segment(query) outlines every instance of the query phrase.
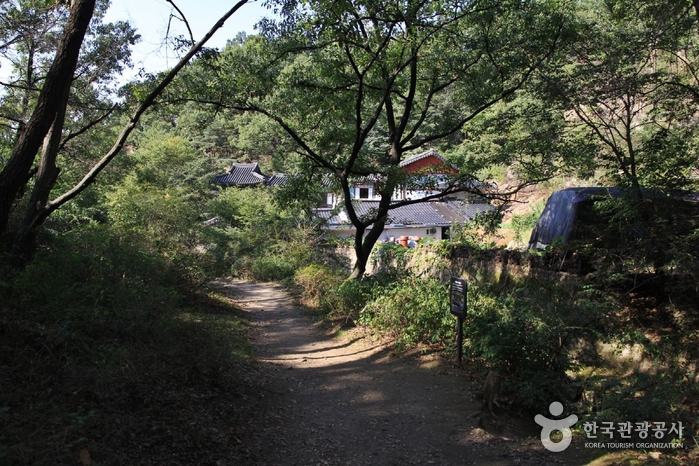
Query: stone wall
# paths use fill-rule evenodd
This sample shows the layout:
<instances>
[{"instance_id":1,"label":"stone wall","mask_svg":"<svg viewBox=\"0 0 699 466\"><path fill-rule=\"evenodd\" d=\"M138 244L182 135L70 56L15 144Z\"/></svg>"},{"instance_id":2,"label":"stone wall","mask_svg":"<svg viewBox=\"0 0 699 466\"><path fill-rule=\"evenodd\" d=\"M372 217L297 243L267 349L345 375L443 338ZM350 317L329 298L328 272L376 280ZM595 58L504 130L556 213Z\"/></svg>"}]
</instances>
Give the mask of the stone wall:
<instances>
[{"instance_id":1,"label":"stone wall","mask_svg":"<svg viewBox=\"0 0 699 466\"><path fill-rule=\"evenodd\" d=\"M527 278L560 281L574 279L580 272L580 265L577 257L555 256L546 258L522 251L501 249L486 250L463 246L451 248L443 243L419 244L412 252L408 261L400 265L412 270L417 276L434 277L446 283L453 275L470 280L486 281L496 283L504 283L510 280L521 280ZM335 254L347 259L353 265L356 258L352 247L339 246L334 249ZM373 274L386 265L371 259L367 265L367 273ZM397 266L395 259L390 265Z\"/></svg>"}]
</instances>

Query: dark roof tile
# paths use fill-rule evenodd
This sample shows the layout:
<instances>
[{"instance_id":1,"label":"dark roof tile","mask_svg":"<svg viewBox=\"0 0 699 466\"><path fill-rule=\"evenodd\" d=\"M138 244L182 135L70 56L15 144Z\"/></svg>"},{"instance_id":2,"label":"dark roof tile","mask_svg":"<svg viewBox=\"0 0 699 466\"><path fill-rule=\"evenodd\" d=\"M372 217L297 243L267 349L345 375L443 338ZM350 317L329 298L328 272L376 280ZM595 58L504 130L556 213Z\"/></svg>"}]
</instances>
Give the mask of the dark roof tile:
<instances>
[{"instance_id":1,"label":"dark roof tile","mask_svg":"<svg viewBox=\"0 0 699 466\"><path fill-rule=\"evenodd\" d=\"M270 177L261 173L258 163L237 163L232 164L231 168L228 173L214 176L213 183L226 186L249 186L263 184L267 186L278 186L287 183L287 176L284 174L275 174Z\"/></svg>"},{"instance_id":2,"label":"dark roof tile","mask_svg":"<svg viewBox=\"0 0 699 466\"><path fill-rule=\"evenodd\" d=\"M285 174L279 173L275 173L277 174L274 174L266 180L266 185L269 186L281 186L286 184L288 180L288 176Z\"/></svg>"},{"instance_id":3,"label":"dark roof tile","mask_svg":"<svg viewBox=\"0 0 699 466\"><path fill-rule=\"evenodd\" d=\"M418 203L401 206L389 211L387 225L425 225L448 226L455 222L462 223L474 218L480 212L495 209L491 204L466 204L461 201L426 201ZM345 212L334 213L333 209L316 209L316 214L321 218L327 220L330 225L342 225L350 223ZM378 201L354 201L356 212L360 218L370 216L378 207Z\"/></svg>"}]
</instances>

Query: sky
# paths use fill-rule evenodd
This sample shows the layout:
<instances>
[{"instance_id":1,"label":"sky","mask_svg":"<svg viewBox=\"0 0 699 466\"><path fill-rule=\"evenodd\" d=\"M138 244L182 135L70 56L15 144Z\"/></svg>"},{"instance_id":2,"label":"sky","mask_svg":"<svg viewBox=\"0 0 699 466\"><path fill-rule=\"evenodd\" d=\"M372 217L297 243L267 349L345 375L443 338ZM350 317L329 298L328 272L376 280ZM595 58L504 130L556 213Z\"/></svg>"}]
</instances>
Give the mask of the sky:
<instances>
[{"instance_id":1,"label":"sky","mask_svg":"<svg viewBox=\"0 0 699 466\"><path fill-rule=\"evenodd\" d=\"M135 67L121 78L125 81L137 75L139 69L143 68L147 72L158 72L174 66L179 61L175 54L161 45L168 28L168 22L171 13L177 13L171 5L164 0L113 0L104 22L111 22L122 20L128 20L141 36L141 41L133 48L132 59ZM174 0L174 2L185 15L193 33L195 41L199 40L223 14L233 7L238 0ZM262 0L251 1L243 5L207 43L207 47L223 48L227 40L233 38L241 31L251 34L255 33L254 26L261 18L272 15L271 11L262 6ZM170 28L170 34L188 36L187 30L183 22L173 19Z\"/></svg>"}]
</instances>

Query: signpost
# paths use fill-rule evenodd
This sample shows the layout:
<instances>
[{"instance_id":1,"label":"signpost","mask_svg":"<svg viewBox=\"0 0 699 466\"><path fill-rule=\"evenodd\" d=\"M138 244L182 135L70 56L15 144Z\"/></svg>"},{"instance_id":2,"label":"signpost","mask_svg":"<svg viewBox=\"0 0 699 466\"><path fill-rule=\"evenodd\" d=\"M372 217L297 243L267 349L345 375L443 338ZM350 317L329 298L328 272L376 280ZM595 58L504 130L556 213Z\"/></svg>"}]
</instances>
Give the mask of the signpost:
<instances>
[{"instance_id":1,"label":"signpost","mask_svg":"<svg viewBox=\"0 0 699 466\"><path fill-rule=\"evenodd\" d=\"M463 321L466 315L467 291L467 284L464 279L452 277L451 279L450 292L450 312L457 317L457 364L461 366L462 358L463 334Z\"/></svg>"}]
</instances>

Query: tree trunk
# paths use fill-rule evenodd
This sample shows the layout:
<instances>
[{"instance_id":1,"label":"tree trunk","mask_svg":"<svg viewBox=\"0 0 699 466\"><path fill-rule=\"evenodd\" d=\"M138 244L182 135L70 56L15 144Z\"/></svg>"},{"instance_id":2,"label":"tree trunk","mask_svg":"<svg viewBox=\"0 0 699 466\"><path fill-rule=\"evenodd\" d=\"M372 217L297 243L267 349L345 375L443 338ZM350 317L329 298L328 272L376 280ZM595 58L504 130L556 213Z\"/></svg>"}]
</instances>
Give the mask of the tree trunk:
<instances>
[{"instance_id":1,"label":"tree trunk","mask_svg":"<svg viewBox=\"0 0 699 466\"><path fill-rule=\"evenodd\" d=\"M354 247L356 259L352 272L348 279L351 280L360 280L366 271L366 265L369 259L364 254L363 242L364 240L363 236L364 234L365 228L356 227Z\"/></svg>"},{"instance_id":2,"label":"tree trunk","mask_svg":"<svg viewBox=\"0 0 699 466\"><path fill-rule=\"evenodd\" d=\"M18 134L18 139L6 165L0 174L0 237L6 236L9 220L18 192L27 182L27 176L35 159L36 155L51 127L57 119L58 114L65 110L68 94L76 67L81 46L95 7L95 0L73 0L69 19L66 25L53 62L47 74L31 118Z\"/></svg>"},{"instance_id":3,"label":"tree trunk","mask_svg":"<svg viewBox=\"0 0 699 466\"><path fill-rule=\"evenodd\" d=\"M46 217L46 206L52 189L56 181L60 171L56 164L58 150L60 145L66 110L65 105L58 113L51 128L44 141L34 188L29 202L26 209L24 219L15 240L15 247L22 256L29 256L33 250L33 240L35 227L41 224ZM67 95L69 89L65 89Z\"/></svg>"},{"instance_id":4,"label":"tree trunk","mask_svg":"<svg viewBox=\"0 0 699 466\"><path fill-rule=\"evenodd\" d=\"M366 271L366 267L372 251L376 243L383 232L387 220L392 197L395 187L395 182L389 182L384 188L381 193L381 199L375 217L376 220L371 224L371 228L364 238L365 226L358 227L355 223L357 230L355 236L355 245L356 261L351 275L348 279L361 279Z\"/></svg>"},{"instance_id":5,"label":"tree trunk","mask_svg":"<svg viewBox=\"0 0 699 466\"><path fill-rule=\"evenodd\" d=\"M357 230L355 237L355 251L357 258L352 273L349 278L350 280L361 279L365 273L367 264L374 246L384 229L385 221L378 221L373 224L371 229L365 238L363 234L365 230L363 228L361 231Z\"/></svg>"}]
</instances>

